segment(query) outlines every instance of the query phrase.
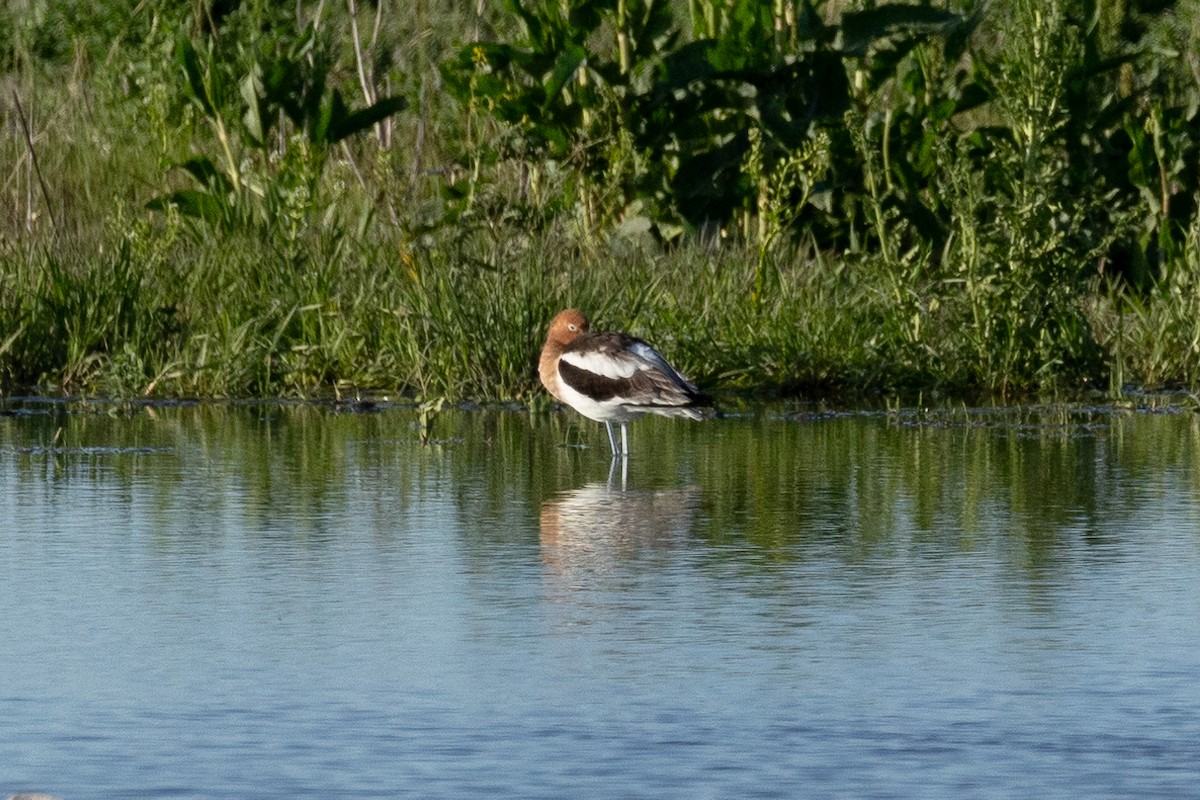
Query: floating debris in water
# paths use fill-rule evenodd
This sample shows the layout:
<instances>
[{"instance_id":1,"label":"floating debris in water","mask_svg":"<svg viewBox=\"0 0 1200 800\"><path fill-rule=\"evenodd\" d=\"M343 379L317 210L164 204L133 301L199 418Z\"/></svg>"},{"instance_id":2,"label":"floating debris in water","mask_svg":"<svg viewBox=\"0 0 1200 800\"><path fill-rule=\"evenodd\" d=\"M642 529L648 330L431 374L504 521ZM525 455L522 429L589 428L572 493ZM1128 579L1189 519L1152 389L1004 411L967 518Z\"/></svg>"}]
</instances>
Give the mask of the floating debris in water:
<instances>
[{"instance_id":1,"label":"floating debris in water","mask_svg":"<svg viewBox=\"0 0 1200 800\"><path fill-rule=\"evenodd\" d=\"M100 446L80 447L42 446L35 446L19 448L17 452L22 455L45 455L60 456L73 455L96 456L121 455L144 455L173 452L175 448L167 447L108 447Z\"/></svg>"}]
</instances>

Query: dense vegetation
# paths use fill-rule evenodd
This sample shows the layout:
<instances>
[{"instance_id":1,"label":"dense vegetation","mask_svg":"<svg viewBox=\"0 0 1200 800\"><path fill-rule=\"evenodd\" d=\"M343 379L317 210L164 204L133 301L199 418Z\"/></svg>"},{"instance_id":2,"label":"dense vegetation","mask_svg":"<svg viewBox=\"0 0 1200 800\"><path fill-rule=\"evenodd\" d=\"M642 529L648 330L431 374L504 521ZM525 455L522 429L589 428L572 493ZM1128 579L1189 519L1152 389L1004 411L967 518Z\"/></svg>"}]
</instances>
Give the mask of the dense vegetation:
<instances>
[{"instance_id":1,"label":"dense vegetation","mask_svg":"<svg viewBox=\"0 0 1200 800\"><path fill-rule=\"evenodd\" d=\"M1200 8L1182 0L921 0L892 4L850 0L509 0L505 5L444 0L140 0L15 0L0 7L0 387L125 395L239 396L382 390L426 398L520 399L536 394L533 364L549 316L566 304L584 307L599 323L648 336L707 388L777 393L1122 391L1127 386L1197 388L1200 378Z\"/></svg>"}]
</instances>

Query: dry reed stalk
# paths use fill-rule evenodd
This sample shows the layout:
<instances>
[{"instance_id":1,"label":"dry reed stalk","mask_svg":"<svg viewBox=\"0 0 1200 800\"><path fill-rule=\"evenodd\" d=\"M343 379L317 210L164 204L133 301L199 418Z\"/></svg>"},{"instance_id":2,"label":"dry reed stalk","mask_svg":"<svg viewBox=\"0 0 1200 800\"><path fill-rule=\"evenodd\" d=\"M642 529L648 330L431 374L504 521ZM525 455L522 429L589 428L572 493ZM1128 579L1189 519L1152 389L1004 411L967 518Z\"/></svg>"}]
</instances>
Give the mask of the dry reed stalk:
<instances>
[{"instance_id":1,"label":"dry reed stalk","mask_svg":"<svg viewBox=\"0 0 1200 800\"><path fill-rule=\"evenodd\" d=\"M36 151L31 131L18 93L14 89L13 96L19 120L23 131L26 144L30 157L32 167L36 175L46 207L47 213L56 237L59 231L47 187L38 163ZM29 219L32 220L32 202L29 209Z\"/></svg>"}]
</instances>

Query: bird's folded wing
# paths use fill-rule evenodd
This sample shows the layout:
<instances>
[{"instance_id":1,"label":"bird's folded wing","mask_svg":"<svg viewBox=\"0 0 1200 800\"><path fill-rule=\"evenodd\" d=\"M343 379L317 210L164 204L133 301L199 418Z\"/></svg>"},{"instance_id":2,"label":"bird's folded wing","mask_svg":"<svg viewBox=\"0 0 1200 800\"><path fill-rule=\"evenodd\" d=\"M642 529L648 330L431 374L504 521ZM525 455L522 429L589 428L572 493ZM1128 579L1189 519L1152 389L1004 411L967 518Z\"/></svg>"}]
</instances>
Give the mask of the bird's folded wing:
<instances>
[{"instance_id":1,"label":"bird's folded wing","mask_svg":"<svg viewBox=\"0 0 1200 800\"><path fill-rule=\"evenodd\" d=\"M658 359L667 367L664 371L658 363L622 349L618 351L596 350L564 353L558 363L559 380L575 391L597 402L608 402L630 405L658 407L685 405L692 399L685 383L659 354Z\"/></svg>"}]
</instances>

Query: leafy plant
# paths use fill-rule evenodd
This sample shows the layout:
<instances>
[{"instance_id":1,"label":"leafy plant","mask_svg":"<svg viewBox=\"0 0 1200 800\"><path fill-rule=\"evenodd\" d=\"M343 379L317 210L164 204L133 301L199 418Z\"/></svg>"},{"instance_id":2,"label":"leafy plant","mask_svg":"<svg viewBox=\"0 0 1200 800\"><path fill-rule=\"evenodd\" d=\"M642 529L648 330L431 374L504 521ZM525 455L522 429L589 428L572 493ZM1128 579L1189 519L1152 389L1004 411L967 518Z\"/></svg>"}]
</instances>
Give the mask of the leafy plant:
<instances>
[{"instance_id":1,"label":"leafy plant","mask_svg":"<svg viewBox=\"0 0 1200 800\"><path fill-rule=\"evenodd\" d=\"M628 174L617 167L626 150L622 132L631 130L636 73L670 46L676 38L666 0L581 0L565 3L542 0L507 0L505 7L520 20L524 34L514 43L487 41L471 43L443 65L442 73L450 91L472 112L491 118L515 131L520 140L515 146L491 153L486 160L492 163L515 152L532 165L548 160L568 166L578 177L573 188L592 221L607 219L634 200L633 186L620 186L605 209L595 205L607 179Z\"/></svg>"},{"instance_id":2,"label":"leafy plant","mask_svg":"<svg viewBox=\"0 0 1200 800\"><path fill-rule=\"evenodd\" d=\"M281 51L258 56L241 75L220 58L213 38L205 39L199 48L189 37L178 41L176 56L185 96L212 128L222 155L217 160L200 153L178 165L192 178L196 188L173 191L152 200L148 206L156 211L176 207L183 215L225 228L247 219L268 225L273 218L294 216L276 213L300 193L301 215L316 193L317 180L332 146L369 128L407 106L404 97L385 97L361 109L351 110L339 89L330 83L330 69L313 25L309 24L298 38ZM300 136L299 141L281 128L285 119ZM248 165L242 152L247 150L255 156Z\"/></svg>"},{"instance_id":3,"label":"leafy plant","mask_svg":"<svg viewBox=\"0 0 1200 800\"><path fill-rule=\"evenodd\" d=\"M663 0L578 0L566 4L509 0L509 7L522 21L524 36L514 43L475 42L442 68L449 86L470 109L490 115L520 132L529 153L571 164L588 188L618 173L626 179L614 205L619 212L638 200L658 223L679 219L695 228L726 225L741 209L752 207L761 187L742 172L751 146L767 173L799 151L822 127L833 136L853 98L845 64L887 43L903 52L924 36L952 31L963 18L925 5L895 5L844 14L838 24L825 24L810 1L798 3L793 16L764 0L735 0L710 14L692 14L705 19L701 37L684 43L679 23ZM641 169L632 173L613 169L614 155L630 144ZM834 177L844 181L852 168L842 160L833 166ZM617 34L612 42L597 35L604 23ZM874 63L881 73L897 61L881 58ZM846 149L833 148L838 159L846 159ZM761 133L752 146L750 130Z\"/></svg>"}]
</instances>

